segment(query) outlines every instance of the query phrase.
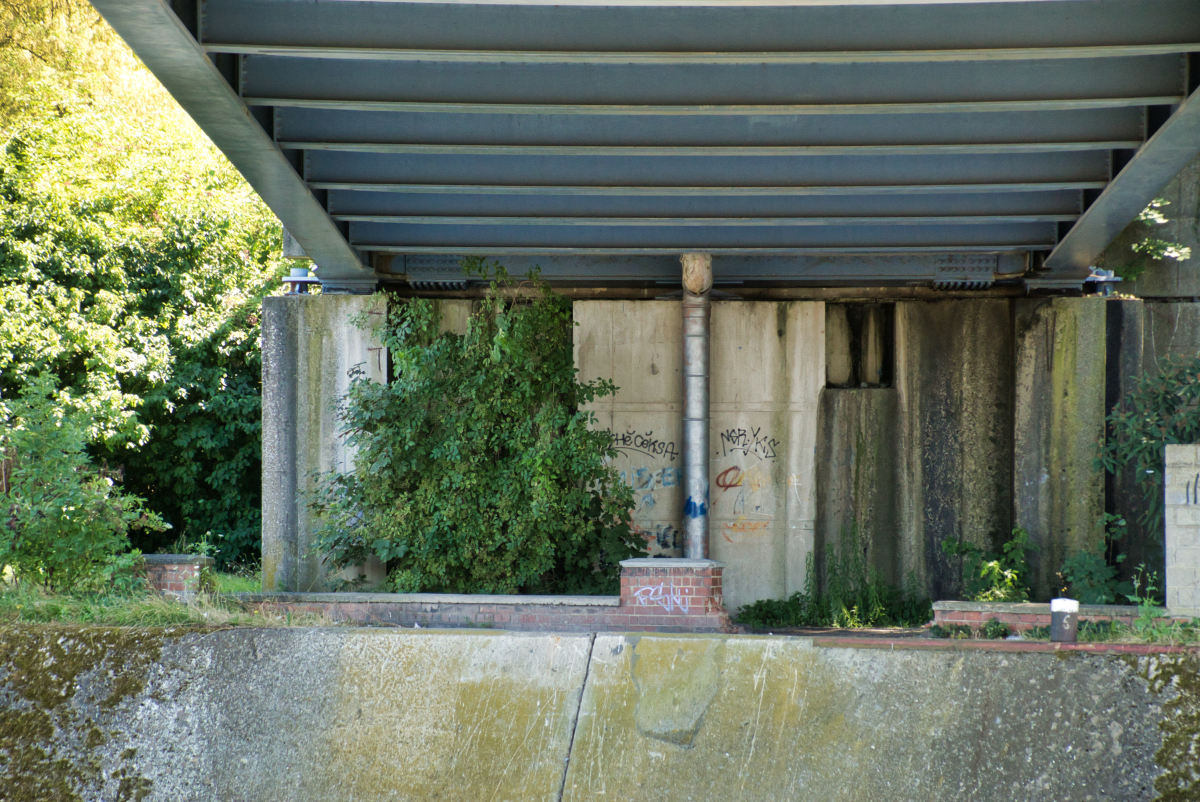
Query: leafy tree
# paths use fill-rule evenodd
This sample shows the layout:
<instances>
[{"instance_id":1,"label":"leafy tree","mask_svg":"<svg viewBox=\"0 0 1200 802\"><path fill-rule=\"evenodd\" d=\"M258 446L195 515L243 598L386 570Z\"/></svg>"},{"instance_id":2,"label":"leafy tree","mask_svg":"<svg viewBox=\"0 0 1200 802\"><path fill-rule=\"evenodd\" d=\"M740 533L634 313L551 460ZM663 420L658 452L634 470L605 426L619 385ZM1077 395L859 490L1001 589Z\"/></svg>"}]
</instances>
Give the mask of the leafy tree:
<instances>
[{"instance_id":1,"label":"leafy tree","mask_svg":"<svg viewBox=\"0 0 1200 802\"><path fill-rule=\"evenodd\" d=\"M609 381L578 382L573 361L571 304L535 279L536 296L531 302L503 296L511 283L498 264L496 279L462 335L441 331L437 306L427 300L394 301L381 336L392 357L393 380L385 385L359 376L352 382L344 411L351 445L358 447L354 472L325 476L313 505L325 521L317 534L316 551L329 553L335 568L353 565L374 553L388 565L390 585L397 591L588 593L615 593L619 580L619 560L643 554L627 520L633 495L608 462L615 456L611 434L590 428L595 416L579 407L616 389ZM484 264L475 260L468 267L486 272Z\"/></svg>"},{"instance_id":2,"label":"leafy tree","mask_svg":"<svg viewBox=\"0 0 1200 802\"><path fill-rule=\"evenodd\" d=\"M15 398L40 374L54 375L85 425L91 455L125 477L124 485L165 516L177 532L199 537L210 531L222 562L257 559L260 537L260 372L258 311L262 295L275 291L283 269L278 222L234 169L83 0L16 0L0 9L0 121L4 126L0 141L0 394ZM166 536L144 529L133 534L134 544L148 551L165 544Z\"/></svg>"},{"instance_id":3,"label":"leafy tree","mask_svg":"<svg viewBox=\"0 0 1200 802\"><path fill-rule=\"evenodd\" d=\"M0 406L0 565L10 565L19 581L32 581L55 591L111 584L131 578L136 554L123 554L130 547L127 535L130 530L161 531L166 528L159 517L144 510L144 501L117 488L111 475L94 469L85 452L86 428L71 408L69 395L57 393L52 379L39 376L19 399Z\"/></svg>"}]
</instances>

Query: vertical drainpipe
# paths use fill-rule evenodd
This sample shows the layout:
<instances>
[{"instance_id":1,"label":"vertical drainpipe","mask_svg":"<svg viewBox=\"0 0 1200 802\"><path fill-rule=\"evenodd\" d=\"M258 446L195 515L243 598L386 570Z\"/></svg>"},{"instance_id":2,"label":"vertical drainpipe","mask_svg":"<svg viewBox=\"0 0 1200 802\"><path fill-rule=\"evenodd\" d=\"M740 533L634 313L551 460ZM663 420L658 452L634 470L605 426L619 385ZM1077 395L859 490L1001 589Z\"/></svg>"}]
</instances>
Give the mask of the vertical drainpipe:
<instances>
[{"instance_id":1,"label":"vertical drainpipe","mask_svg":"<svg viewBox=\"0 0 1200 802\"><path fill-rule=\"evenodd\" d=\"M706 253L685 253L681 257L684 292L682 301L684 390L683 448L686 497L684 512L685 546L684 556L689 559L708 559L709 455L709 332L710 310L709 292L712 285L711 255Z\"/></svg>"}]
</instances>

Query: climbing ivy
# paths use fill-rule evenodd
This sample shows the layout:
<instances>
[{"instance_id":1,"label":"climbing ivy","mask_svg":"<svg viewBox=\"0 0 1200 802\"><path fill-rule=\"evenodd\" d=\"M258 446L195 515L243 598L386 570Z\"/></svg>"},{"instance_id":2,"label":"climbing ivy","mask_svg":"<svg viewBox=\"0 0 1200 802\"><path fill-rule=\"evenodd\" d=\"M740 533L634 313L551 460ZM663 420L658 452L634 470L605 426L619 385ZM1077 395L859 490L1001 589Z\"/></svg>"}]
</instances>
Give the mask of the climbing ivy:
<instances>
[{"instance_id":1,"label":"climbing ivy","mask_svg":"<svg viewBox=\"0 0 1200 802\"><path fill-rule=\"evenodd\" d=\"M442 331L437 304L426 299L392 300L386 322L377 332L391 355L392 381L386 385L359 375L353 379L343 410L349 444L358 449L354 471L323 476L312 504L324 523L317 530L315 552L328 554L335 569L357 564L373 553L387 564L390 588L400 592L615 593L619 583L619 560L643 554L628 521L633 496L609 462L615 455L611 433L593 428L594 416L580 407L617 389L608 381L578 382L573 362L571 304L533 276L531 293L517 293L502 266L469 259L466 268L481 275L494 274L489 291L472 313L465 334Z\"/></svg>"}]
</instances>

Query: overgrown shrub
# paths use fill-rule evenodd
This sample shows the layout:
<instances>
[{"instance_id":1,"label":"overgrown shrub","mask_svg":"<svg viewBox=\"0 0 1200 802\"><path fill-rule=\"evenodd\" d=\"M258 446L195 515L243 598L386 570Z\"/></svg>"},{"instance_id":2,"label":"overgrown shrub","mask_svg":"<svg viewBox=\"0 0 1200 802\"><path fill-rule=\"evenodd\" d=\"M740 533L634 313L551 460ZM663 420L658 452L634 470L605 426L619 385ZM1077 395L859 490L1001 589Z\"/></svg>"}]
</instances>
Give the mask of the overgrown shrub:
<instances>
[{"instance_id":1,"label":"overgrown shrub","mask_svg":"<svg viewBox=\"0 0 1200 802\"><path fill-rule=\"evenodd\" d=\"M1023 602L1029 599L1028 577L1029 571L1026 553L1033 548L1027 531L1021 527L1016 527L1010 540L1005 543L1000 554L986 552L977 545L946 538L942 544L943 551L949 556L962 556L963 597L967 600L987 602Z\"/></svg>"},{"instance_id":2,"label":"overgrown shrub","mask_svg":"<svg viewBox=\"0 0 1200 802\"><path fill-rule=\"evenodd\" d=\"M1117 552L1118 543L1127 534L1127 523L1123 517L1106 513L1103 518L1106 535L1106 549L1102 552L1088 550L1077 552L1066 559L1059 573L1063 580L1069 584L1069 590L1063 587L1063 592L1083 604L1107 604L1120 603L1135 591L1131 582L1118 580L1118 567L1125 559L1125 555Z\"/></svg>"},{"instance_id":3,"label":"overgrown shrub","mask_svg":"<svg viewBox=\"0 0 1200 802\"><path fill-rule=\"evenodd\" d=\"M808 626L821 627L921 626L934 617L931 602L911 590L904 591L883 581L866 561L856 528L842 531L838 546L827 550L821 591L816 585L818 577L813 552L806 559L805 589L784 600L764 599L742 607L737 615L738 622L756 628ZM910 588L915 588L916 582L910 581Z\"/></svg>"},{"instance_id":4,"label":"overgrown shrub","mask_svg":"<svg viewBox=\"0 0 1200 802\"><path fill-rule=\"evenodd\" d=\"M85 454L87 435L78 413L72 411L69 396L59 396L50 380L42 379L33 383L21 398L0 404L0 566L9 566L19 581L39 584L50 590L72 590L128 584L133 576L137 554L128 552L130 530L162 531L165 527L158 516L145 510L143 500L119 490L110 474L94 468Z\"/></svg>"},{"instance_id":5,"label":"overgrown shrub","mask_svg":"<svg viewBox=\"0 0 1200 802\"><path fill-rule=\"evenodd\" d=\"M390 586L396 591L582 593L615 593L619 583L619 560L643 554L627 520L633 494L607 462L616 455L610 433L589 428L595 417L579 407L616 389L609 381L578 382L573 362L571 304L534 279L535 296L527 300L506 292L513 284L499 265L493 265L496 275L489 292L470 318L465 335L441 331L436 304L424 299L393 301L380 335L391 356L394 376L388 385L355 376L343 412L349 443L358 448L354 472L324 476L313 504L322 519L314 547L340 569L375 553L387 566ZM485 275L489 267L474 259L466 266Z\"/></svg>"}]
</instances>

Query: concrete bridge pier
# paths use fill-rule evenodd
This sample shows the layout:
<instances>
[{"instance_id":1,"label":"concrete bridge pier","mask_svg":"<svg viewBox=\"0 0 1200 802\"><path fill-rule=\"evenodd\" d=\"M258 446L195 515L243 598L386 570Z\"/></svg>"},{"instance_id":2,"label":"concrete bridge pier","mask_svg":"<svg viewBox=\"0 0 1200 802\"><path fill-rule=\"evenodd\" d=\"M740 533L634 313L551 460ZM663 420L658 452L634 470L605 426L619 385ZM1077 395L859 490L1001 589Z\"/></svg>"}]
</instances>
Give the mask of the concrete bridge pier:
<instances>
[{"instance_id":1,"label":"concrete bridge pier","mask_svg":"<svg viewBox=\"0 0 1200 802\"><path fill-rule=\"evenodd\" d=\"M312 520L308 504L315 474L351 468L354 453L346 445L335 405L348 391L351 370L357 366L367 378L386 382L386 359L381 345L350 321L359 314L380 315L387 313L383 296L326 294L291 294L263 299L262 350L263 403L262 542L264 591L313 591L325 589L326 579L320 559L311 551ZM369 585L382 580L382 566L376 561L364 567Z\"/></svg>"}]
</instances>

